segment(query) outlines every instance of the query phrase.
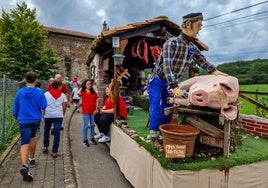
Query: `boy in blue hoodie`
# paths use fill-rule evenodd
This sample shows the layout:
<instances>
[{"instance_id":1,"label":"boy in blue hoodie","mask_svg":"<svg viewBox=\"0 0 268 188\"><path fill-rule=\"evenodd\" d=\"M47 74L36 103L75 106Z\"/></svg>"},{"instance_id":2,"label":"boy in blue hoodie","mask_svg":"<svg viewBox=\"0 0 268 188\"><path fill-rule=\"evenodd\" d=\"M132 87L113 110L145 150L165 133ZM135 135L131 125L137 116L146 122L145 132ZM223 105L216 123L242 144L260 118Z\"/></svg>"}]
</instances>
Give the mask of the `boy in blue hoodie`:
<instances>
[{"instance_id":1,"label":"boy in blue hoodie","mask_svg":"<svg viewBox=\"0 0 268 188\"><path fill-rule=\"evenodd\" d=\"M37 74L34 72L27 72L25 75L26 82L26 86L18 90L15 97L13 107L13 115L16 119L19 125L20 132L21 138L21 143L20 154L22 166L20 172L23 177L23 181L33 181L33 176L29 171L29 167L35 167L35 158L34 158L36 146L36 137L35 139L36 132L40 126L40 122L42 123L43 119L43 115L47 106L47 102L45 97L43 91L36 87L35 86L38 80ZM29 158L27 163L28 153L29 151Z\"/></svg>"}]
</instances>

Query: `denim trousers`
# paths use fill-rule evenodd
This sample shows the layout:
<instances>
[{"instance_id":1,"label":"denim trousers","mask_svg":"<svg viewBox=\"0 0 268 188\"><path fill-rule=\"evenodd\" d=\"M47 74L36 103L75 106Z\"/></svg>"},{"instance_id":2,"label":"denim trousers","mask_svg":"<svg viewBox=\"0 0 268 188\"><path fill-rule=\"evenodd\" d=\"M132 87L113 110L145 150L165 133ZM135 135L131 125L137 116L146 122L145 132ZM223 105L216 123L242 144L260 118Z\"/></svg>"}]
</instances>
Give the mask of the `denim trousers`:
<instances>
[{"instance_id":1,"label":"denim trousers","mask_svg":"<svg viewBox=\"0 0 268 188\"><path fill-rule=\"evenodd\" d=\"M40 128L40 121L35 122L26 124L20 124L20 129L21 141L21 145L29 144L31 139L35 137L36 135L37 130Z\"/></svg>"},{"instance_id":2,"label":"denim trousers","mask_svg":"<svg viewBox=\"0 0 268 188\"><path fill-rule=\"evenodd\" d=\"M44 147L48 147L49 146L50 132L52 124L53 124L54 134L54 138L53 142L52 151L53 153L57 153L58 151L59 144L60 140L60 131L63 120L63 118L45 118L44 132L43 145Z\"/></svg>"},{"instance_id":3,"label":"denim trousers","mask_svg":"<svg viewBox=\"0 0 268 188\"><path fill-rule=\"evenodd\" d=\"M94 138L95 133L94 128L95 124L94 123L94 115L92 114L82 114L83 120L82 135L83 141L87 140L88 137L87 136L88 128L90 128L90 137L91 139Z\"/></svg>"},{"instance_id":4,"label":"denim trousers","mask_svg":"<svg viewBox=\"0 0 268 188\"><path fill-rule=\"evenodd\" d=\"M167 90L168 86L167 82L164 81L157 77L155 77L150 81L149 82L148 86L149 92L149 103L150 107L149 110L150 116L149 118L150 130L157 131L159 131L159 126L170 122L172 115L166 115L164 114L164 110L166 107L170 107L171 105L167 103L167 100L170 96Z\"/></svg>"}]
</instances>

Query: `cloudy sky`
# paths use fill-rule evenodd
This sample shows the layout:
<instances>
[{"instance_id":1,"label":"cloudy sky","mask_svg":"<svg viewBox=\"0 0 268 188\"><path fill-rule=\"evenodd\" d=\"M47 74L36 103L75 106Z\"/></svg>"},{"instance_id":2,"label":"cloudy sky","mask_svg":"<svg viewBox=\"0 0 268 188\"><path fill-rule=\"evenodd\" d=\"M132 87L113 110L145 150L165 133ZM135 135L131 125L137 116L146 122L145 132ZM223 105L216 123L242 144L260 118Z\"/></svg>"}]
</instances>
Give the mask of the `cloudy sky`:
<instances>
[{"instance_id":1,"label":"cloudy sky","mask_svg":"<svg viewBox=\"0 0 268 188\"><path fill-rule=\"evenodd\" d=\"M106 21L110 29L128 24L153 18L159 16L167 16L171 20L181 25L182 16L192 12L202 12L204 17L203 28L200 32L198 38L208 45L211 50L203 53L209 61L216 65L221 63L242 60L250 60L259 58L268 59L268 1L262 0L218 0L216 1L206 0L116 0L24 0L31 9L35 8L37 13L37 20L42 24L46 26L82 32L93 35L98 35L101 31L103 22ZM11 9L15 9L18 2L20 4L24 1L18 0L0 0L1 12L3 8L7 13Z\"/></svg>"}]
</instances>

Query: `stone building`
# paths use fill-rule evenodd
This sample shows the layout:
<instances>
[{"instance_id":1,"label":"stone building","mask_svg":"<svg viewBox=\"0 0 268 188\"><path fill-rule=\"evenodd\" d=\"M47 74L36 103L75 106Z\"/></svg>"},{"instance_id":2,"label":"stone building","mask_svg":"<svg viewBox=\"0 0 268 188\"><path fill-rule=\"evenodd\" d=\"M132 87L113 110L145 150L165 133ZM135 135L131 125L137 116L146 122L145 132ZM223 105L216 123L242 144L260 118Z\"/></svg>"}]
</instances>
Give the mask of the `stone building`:
<instances>
[{"instance_id":1,"label":"stone building","mask_svg":"<svg viewBox=\"0 0 268 188\"><path fill-rule=\"evenodd\" d=\"M49 27L45 27L45 30L48 31L47 46L52 49L56 50L57 54L60 58L58 74L59 73L64 77L69 77L70 79L76 77L80 80L89 77L88 71L89 73L88 67L86 63L87 59L92 43L95 38L95 36L80 32L67 30L56 28Z\"/></svg>"}]
</instances>

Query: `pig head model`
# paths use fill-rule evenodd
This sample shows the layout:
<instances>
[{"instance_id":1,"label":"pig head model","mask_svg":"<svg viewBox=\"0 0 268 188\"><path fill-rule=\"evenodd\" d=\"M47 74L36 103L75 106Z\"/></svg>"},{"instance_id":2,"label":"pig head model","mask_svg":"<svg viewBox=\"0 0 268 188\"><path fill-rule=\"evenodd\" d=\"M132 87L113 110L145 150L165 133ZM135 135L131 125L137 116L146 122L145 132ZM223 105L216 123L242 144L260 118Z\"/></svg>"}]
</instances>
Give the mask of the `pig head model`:
<instances>
[{"instance_id":1,"label":"pig head model","mask_svg":"<svg viewBox=\"0 0 268 188\"><path fill-rule=\"evenodd\" d=\"M188 103L198 106L204 106L209 107L215 109L220 109L222 114L228 119L232 120L236 119L237 115L237 108L233 103L237 101L239 92L239 86L238 79L232 76L210 75L205 75L203 76L199 76L188 79L180 83L179 86L180 89L189 91L187 99L177 98L174 100L175 104L187 105Z\"/></svg>"}]
</instances>

